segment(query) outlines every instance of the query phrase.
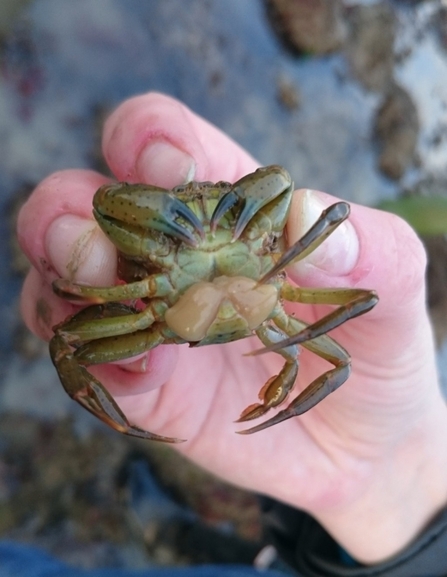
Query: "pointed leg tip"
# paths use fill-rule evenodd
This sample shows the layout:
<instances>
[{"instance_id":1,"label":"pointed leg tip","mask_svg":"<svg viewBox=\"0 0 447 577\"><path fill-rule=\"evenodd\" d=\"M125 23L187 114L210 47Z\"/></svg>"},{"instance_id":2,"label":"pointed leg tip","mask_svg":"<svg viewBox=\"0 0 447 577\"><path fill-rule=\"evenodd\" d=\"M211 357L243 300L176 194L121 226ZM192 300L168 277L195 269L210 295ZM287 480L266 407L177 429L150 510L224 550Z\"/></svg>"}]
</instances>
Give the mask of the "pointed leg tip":
<instances>
[{"instance_id":1,"label":"pointed leg tip","mask_svg":"<svg viewBox=\"0 0 447 577\"><path fill-rule=\"evenodd\" d=\"M186 442L186 439L181 439L173 437L169 437L155 434L135 426L132 426L124 430L119 431L127 435L135 437L145 440L155 441L173 444L176 444Z\"/></svg>"},{"instance_id":2,"label":"pointed leg tip","mask_svg":"<svg viewBox=\"0 0 447 577\"><path fill-rule=\"evenodd\" d=\"M182 439L171 437L162 436L150 433L149 433L145 436L140 438L147 440L171 444L178 444L186 442L186 439Z\"/></svg>"},{"instance_id":3,"label":"pointed leg tip","mask_svg":"<svg viewBox=\"0 0 447 577\"><path fill-rule=\"evenodd\" d=\"M275 343L275 345L271 345L270 347L262 347L262 349L256 349L243 354L244 357L257 357L260 355L264 355L267 353L274 352L282 348L282 344L280 342L277 347Z\"/></svg>"},{"instance_id":4,"label":"pointed leg tip","mask_svg":"<svg viewBox=\"0 0 447 577\"><path fill-rule=\"evenodd\" d=\"M235 423L244 423L255 419L263 415L253 415L247 414L249 415L242 415L237 419L232 422Z\"/></svg>"},{"instance_id":5,"label":"pointed leg tip","mask_svg":"<svg viewBox=\"0 0 447 577\"><path fill-rule=\"evenodd\" d=\"M270 425L265 426L265 425L266 424L263 423L251 428L238 431L235 431L236 434L241 435L251 435L251 434L259 432L269 427Z\"/></svg>"},{"instance_id":6,"label":"pointed leg tip","mask_svg":"<svg viewBox=\"0 0 447 577\"><path fill-rule=\"evenodd\" d=\"M133 432L128 432L124 434L146 440L165 443L172 444L178 444L186 442L186 439L182 439L171 437L162 436L150 433L145 434L147 435L137 434Z\"/></svg>"},{"instance_id":7,"label":"pointed leg tip","mask_svg":"<svg viewBox=\"0 0 447 577\"><path fill-rule=\"evenodd\" d=\"M255 404L249 405L240 415L237 420L233 421L236 423L240 423L256 419L263 416L270 408L262 404L256 403Z\"/></svg>"},{"instance_id":8,"label":"pointed leg tip","mask_svg":"<svg viewBox=\"0 0 447 577\"><path fill-rule=\"evenodd\" d=\"M236 431L237 434L247 435L255 433L262 431L287 420L297 415L291 414L285 410L280 412L276 415L267 420L260 424L245 430ZM238 422L243 422L239 420Z\"/></svg>"},{"instance_id":9,"label":"pointed leg tip","mask_svg":"<svg viewBox=\"0 0 447 577\"><path fill-rule=\"evenodd\" d=\"M159 439L154 439L159 441L168 443L173 444L179 444L183 443L187 441L187 439L183 439L166 437L163 437Z\"/></svg>"},{"instance_id":10,"label":"pointed leg tip","mask_svg":"<svg viewBox=\"0 0 447 577\"><path fill-rule=\"evenodd\" d=\"M270 347L268 348L263 347L263 348L256 349L252 351L244 353L243 356L246 357L251 357L258 356L271 351Z\"/></svg>"},{"instance_id":11,"label":"pointed leg tip","mask_svg":"<svg viewBox=\"0 0 447 577\"><path fill-rule=\"evenodd\" d=\"M237 419L232 422L236 424L240 423L244 423L251 420L255 419L257 417L243 416L242 415Z\"/></svg>"}]
</instances>

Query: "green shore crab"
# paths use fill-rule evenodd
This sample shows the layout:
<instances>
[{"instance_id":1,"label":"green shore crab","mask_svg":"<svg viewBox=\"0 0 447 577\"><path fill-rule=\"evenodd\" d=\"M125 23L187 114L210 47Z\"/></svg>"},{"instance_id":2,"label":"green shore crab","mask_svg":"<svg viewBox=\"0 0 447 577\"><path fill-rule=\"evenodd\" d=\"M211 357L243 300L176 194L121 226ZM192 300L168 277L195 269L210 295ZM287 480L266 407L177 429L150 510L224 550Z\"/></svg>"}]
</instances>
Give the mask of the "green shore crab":
<instances>
[{"instance_id":1,"label":"green shore crab","mask_svg":"<svg viewBox=\"0 0 447 577\"><path fill-rule=\"evenodd\" d=\"M259 169L234 183L191 182L169 191L152 185L119 183L103 185L94 195L93 216L118 250L118 277L124 284L108 287L90 287L59 278L52 285L57 295L88 306L55 327L50 346L50 354L66 392L86 409L116 430L128 435L168 442L181 440L151 433L131 424L108 392L86 367L132 357L165 343L198 346L231 342L256 334L265 347L252 354L276 350L286 361L279 374L268 380L259 393L260 401L243 410L238 423L255 419L285 402L295 383L298 370L298 344L330 362L334 367L316 379L285 408L268 420L240 433L254 433L309 410L346 381L351 371L350 355L327 332L347 321L372 309L379 300L373 290L332 288L302 288L287 283L284 267L310 254L348 217L350 209L347 203L339 202L329 207L299 241L286 250L285 229L294 189L290 175L284 168L275 165ZM339 306L311 326L285 312L282 301Z\"/></svg>"}]
</instances>

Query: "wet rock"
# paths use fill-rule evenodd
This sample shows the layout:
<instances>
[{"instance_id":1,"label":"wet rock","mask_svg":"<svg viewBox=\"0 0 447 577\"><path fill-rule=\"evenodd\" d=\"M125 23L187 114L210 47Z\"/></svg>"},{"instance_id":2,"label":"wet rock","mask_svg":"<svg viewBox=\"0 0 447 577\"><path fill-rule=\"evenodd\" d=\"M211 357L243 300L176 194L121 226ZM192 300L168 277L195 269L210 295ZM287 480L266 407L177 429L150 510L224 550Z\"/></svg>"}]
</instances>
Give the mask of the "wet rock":
<instances>
[{"instance_id":1,"label":"wet rock","mask_svg":"<svg viewBox=\"0 0 447 577\"><path fill-rule=\"evenodd\" d=\"M375 122L375 134L379 141L381 149L379 160L379 169L387 176L392 179L399 179L414 160L419 130L419 123L418 112L414 103L407 91L394 83L385 96L378 110Z\"/></svg>"},{"instance_id":2,"label":"wet rock","mask_svg":"<svg viewBox=\"0 0 447 577\"><path fill-rule=\"evenodd\" d=\"M72 553L82 551L82 567L121 565L133 567L151 563L174 565L203 561L214 562L251 562L259 549L261 540L260 513L256 498L251 494L228 485L194 465L167 447L142 442L98 429L94 435L79 437L69 419L50 424L23 414L3 414L0 425L0 537L14 539L43 547L68 562L80 563Z\"/></svg>"},{"instance_id":3,"label":"wet rock","mask_svg":"<svg viewBox=\"0 0 447 577\"><path fill-rule=\"evenodd\" d=\"M336 50L342 45L346 34L346 29L343 17L342 2L338 0L267 0L267 12L274 29L287 47L298 53L310 53L316 55L325 54Z\"/></svg>"},{"instance_id":4,"label":"wet rock","mask_svg":"<svg viewBox=\"0 0 447 577\"><path fill-rule=\"evenodd\" d=\"M98 434L91 438L82 439L76 436L69 420L62 421L57 424L44 424L29 416L17 414L7 414L0 421L0 436L2 440L0 448L1 467L5 473L2 489L7 498L0 497L0 536L39 543L43 540L50 550L66 558L65 553L88 542L104 543L111 542L125 547L132 535L128 512L117 496L115 480L116 472L127 449L125 441L118 437Z\"/></svg>"},{"instance_id":5,"label":"wet rock","mask_svg":"<svg viewBox=\"0 0 447 577\"><path fill-rule=\"evenodd\" d=\"M393 49L396 25L396 19L394 11L390 3L385 1L367 5L360 5L352 8L348 13L349 31L346 52L352 73L363 86L369 90L380 91L384 90L391 82L393 75L394 58Z\"/></svg>"},{"instance_id":6,"label":"wet rock","mask_svg":"<svg viewBox=\"0 0 447 577\"><path fill-rule=\"evenodd\" d=\"M30 0L3 0L0 3L0 38L8 34L9 31L12 24L20 13L23 6L27 4Z\"/></svg>"},{"instance_id":7,"label":"wet rock","mask_svg":"<svg viewBox=\"0 0 447 577\"><path fill-rule=\"evenodd\" d=\"M433 21L434 28L437 34L438 40L441 47L447 52L447 6L441 6L435 17Z\"/></svg>"},{"instance_id":8,"label":"wet rock","mask_svg":"<svg viewBox=\"0 0 447 577\"><path fill-rule=\"evenodd\" d=\"M277 79L277 98L279 103L287 110L291 112L298 109L300 105L300 98L298 89L294 82L284 74L280 74Z\"/></svg>"}]
</instances>

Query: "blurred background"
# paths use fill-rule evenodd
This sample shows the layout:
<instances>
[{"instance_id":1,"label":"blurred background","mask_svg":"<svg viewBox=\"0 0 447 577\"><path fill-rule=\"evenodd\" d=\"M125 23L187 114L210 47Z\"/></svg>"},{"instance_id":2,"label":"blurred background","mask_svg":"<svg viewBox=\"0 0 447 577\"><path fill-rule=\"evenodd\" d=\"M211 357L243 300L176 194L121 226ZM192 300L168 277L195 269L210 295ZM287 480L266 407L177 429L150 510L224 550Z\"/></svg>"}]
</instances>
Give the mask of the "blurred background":
<instances>
[{"instance_id":1,"label":"blurred background","mask_svg":"<svg viewBox=\"0 0 447 577\"><path fill-rule=\"evenodd\" d=\"M438 358L443 387L447 388L447 1L259 0L0 0L0 261L2 265L0 355L0 536L40 546L75 565L86 567L131 567L213 561L250 563L263 546L256 497L224 484L185 462L165 446L140 442L112 433L74 403L64 394L48 357L47 346L28 333L19 316L19 293L28 265L16 243L14 229L18 210L35 185L52 171L83 166L106 172L99 142L104 119L125 98L154 89L176 97L241 143L263 164L281 163L292 173L296 186L320 189L347 200L386 208L404 215L419 232L429 252L428 299L438 345Z\"/></svg>"}]
</instances>

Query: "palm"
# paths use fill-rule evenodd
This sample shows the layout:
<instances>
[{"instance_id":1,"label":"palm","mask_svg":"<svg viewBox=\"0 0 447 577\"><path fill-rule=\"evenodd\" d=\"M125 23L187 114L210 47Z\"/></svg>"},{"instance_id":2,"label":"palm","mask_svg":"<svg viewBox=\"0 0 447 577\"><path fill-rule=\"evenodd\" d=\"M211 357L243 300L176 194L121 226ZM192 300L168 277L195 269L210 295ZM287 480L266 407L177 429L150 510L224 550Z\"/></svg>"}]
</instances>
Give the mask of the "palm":
<instances>
[{"instance_id":1,"label":"palm","mask_svg":"<svg viewBox=\"0 0 447 577\"><path fill-rule=\"evenodd\" d=\"M257 393L263 383L281 367L282 358L273 353L259 357L244 357L243 353L260 346L256 338L225 345L218 345L195 349L180 347L179 360L172 376L162 389L147 394L145 415L138 409L139 424L150 430L187 439L187 443L178 446L180 450L203 466L235 483L266 494L272 490L277 498L279 486L284 493L278 496L286 501L301 494L302 506L324 499L336 489L342 494L345 484L358 477L359 483L368 472L365 462L374 460L417 416L417 409L428 393L421 385L432 349L421 350L416 372L414 365L406 367L402 356L402 344L398 343L388 367L382 362L397 336L390 333L388 342L374 334L374 326L367 318L355 320L335 333L353 356L354 371L350 379L341 389L304 415L250 436L240 436L234 432L248 427L233 422L244 408L257 400ZM304 350L296 390L303 388L314 378L328 368L328 363ZM130 397L120 400L128 416L132 416L135 406L141 407L140 397ZM312 307L302 308L298 312L309 321L320 317L323 312ZM419 326L421 334L430 329L426 323ZM257 476L247 475L247 471L257 471ZM395 387L391 390L389 383L393 378ZM396 374L402 375L400 381L394 378Z\"/></svg>"}]
</instances>

